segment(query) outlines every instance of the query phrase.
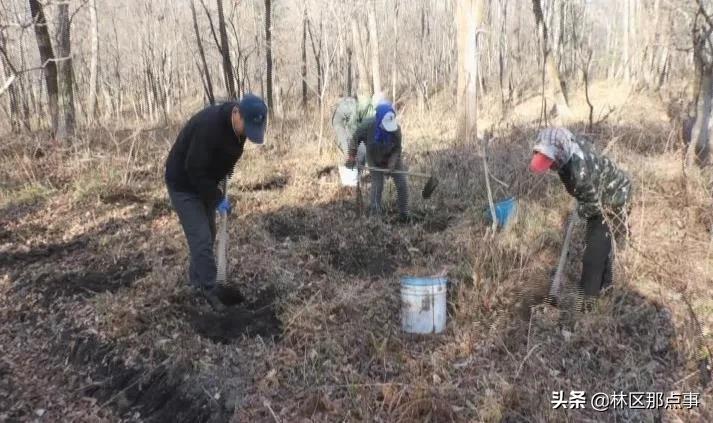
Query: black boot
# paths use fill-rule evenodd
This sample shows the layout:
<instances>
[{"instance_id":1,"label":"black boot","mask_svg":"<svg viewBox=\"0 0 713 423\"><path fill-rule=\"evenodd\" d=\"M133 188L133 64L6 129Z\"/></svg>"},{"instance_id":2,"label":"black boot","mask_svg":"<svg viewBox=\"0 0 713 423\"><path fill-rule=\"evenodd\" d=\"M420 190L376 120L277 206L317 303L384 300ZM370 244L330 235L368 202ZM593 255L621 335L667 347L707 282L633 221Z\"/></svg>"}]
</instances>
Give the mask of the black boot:
<instances>
[{"instance_id":1,"label":"black boot","mask_svg":"<svg viewBox=\"0 0 713 423\"><path fill-rule=\"evenodd\" d=\"M218 288L215 286L209 288L201 287L200 292L203 297L213 310L217 312L221 312L225 311L225 306L221 300L218 294Z\"/></svg>"}]
</instances>

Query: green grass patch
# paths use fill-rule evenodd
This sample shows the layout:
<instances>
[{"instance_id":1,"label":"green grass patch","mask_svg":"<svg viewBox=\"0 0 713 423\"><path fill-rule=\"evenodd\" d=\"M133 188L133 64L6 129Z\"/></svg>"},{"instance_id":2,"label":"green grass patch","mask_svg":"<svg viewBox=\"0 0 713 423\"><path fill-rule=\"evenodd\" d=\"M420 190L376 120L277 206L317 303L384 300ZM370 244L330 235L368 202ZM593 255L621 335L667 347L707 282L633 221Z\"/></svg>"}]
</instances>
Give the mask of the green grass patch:
<instances>
[{"instance_id":1,"label":"green grass patch","mask_svg":"<svg viewBox=\"0 0 713 423\"><path fill-rule=\"evenodd\" d=\"M0 207L4 208L13 205L30 205L45 200L55 193L54 189L38 183L32 183L23 186L18 189L0 191Z\"/></svg>"}]
</instances>

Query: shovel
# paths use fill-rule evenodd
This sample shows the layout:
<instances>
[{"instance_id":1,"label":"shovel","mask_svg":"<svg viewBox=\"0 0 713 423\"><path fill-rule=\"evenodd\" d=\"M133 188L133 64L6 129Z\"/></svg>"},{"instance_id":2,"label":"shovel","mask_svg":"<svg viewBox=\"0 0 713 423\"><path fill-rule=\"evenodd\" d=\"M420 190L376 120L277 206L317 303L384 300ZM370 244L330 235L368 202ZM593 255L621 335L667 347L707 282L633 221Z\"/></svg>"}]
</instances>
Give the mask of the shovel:
<instances>
[{"instance_id":1,"label":"shovel","mask_svg":"<svg viewBox=\"0 0 713 423\"><path fill-rule=\"evenodd\" d=\"M227 219L228 217L226 212L219 212L216 237L216 266L217 270L216 281L220 284L224 284L227 278L228 240L228 230ZM227 177L220 182L220 189L227 198Z\"/></svg>"},{"instance_id":2,"label":"shovel","mask_svg":"<svg viewBox=\"0 0 713 423\"><path fill-rule=\"evenodd\" d=\"M573 228L577 220L577 214L575 210L572 210L569 215L561 253L559 259L558 265L551 283L549 293L549 301L556 304L559 303L559 299L562 282L562 276L567 259Z\"/></svg>"},{"instance_id":3,"label":"shovel","mask_svg":"<svg viewBox=\"0 0 713 423\"><path fill-rule=\"evenodd\" d=\"M372 172L378 172L396 174L401 174L409 176L424 178L428 178L428 179L422 191L422 199L429 199L435 190L438 185L439 181L435 176L422 173L412 172L400 170L391 170L382 168L370 167L363 167L367 169Z\"/></svg>"}]
</instances>

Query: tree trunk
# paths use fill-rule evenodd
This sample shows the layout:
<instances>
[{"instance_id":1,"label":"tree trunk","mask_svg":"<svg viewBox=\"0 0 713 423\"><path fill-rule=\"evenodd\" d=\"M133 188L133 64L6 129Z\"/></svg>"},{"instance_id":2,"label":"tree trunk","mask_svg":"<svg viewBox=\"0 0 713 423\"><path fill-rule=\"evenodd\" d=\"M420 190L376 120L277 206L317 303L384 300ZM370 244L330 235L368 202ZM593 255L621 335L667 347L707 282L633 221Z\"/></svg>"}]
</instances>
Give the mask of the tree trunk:
<instances>
[{"instance_id":1,"label":"tree trunk","mask_svg":"<svg viewBox=\"0 0 713 423\"><path fill-rule=\"evenodd\" d=\"M532 0L533 7L533 11L540 36L543 54L543 62L550 88L549 87L550 94L555 100L557 114L562 117L568 117L571 113L568 102L567 92L564 84L559 72L554 54L551 50L548 33L548 29L545 22L540 0Z\"/></svg>"},{"instance_id":2,"label":"tree trunk","mask_svg":"<svg viewBox=\"0 0 713 423\"><path fill-rule=\"evenodd\" d=\"M207 63L199 29L197 21L197 16L194 1L192 0L190 4L192 15L194 30L196 37L197 45L202 64L205 83L204 85L205 93L211 105L215 104L215 99L213 87L209 69Z\"/></svg>"},{"instance_id":3,"label":"tree trunk","mask_svg":"<svg viewBox=\"0 0 713 423\"><path fill-rule=\"evenodd\" d=\"M624 27L623 31L624 35L623 60L623 72L624 78L626 82L630 82L631 75L630 72L631 67L630 63L631 59L630 48L631 17L631 0L624 0L623 4L625 9L623 18L624 20Z\"/></svg>"},{"instance_id":4,"label":"tree trunk","mask_svg":"<svg viewBox=\"0 0 713 423\"><path fill-rule=\"evenodd\" d=\"M352 49L348 47L347 50L347 96L353 96L353 80L352 59L353 54Z\"/></svg>"},{"instance_id":5,"label":"tree trunk","mask_svg":"<svg viewBox=\"0 0 713 423\"><path fill-rule=\"evenodd\" d=\"M351 25L354 53L356 57L358 72L358 94L365 95L370 91L370 84L368 70L366 63L366 57L362 40L356 18L351 19Z\"/></svg>"},{"instance_id":6,"label":"tree trunk","mask_svg":"<svg viewBox=\"0 0 713 423\"><path fill-rule=\"evenodd\" d=\"M74 135L75 127L75 109L73 87L73 65L71 49L70 21L69 16L69 3L58 3L58 31L59 35L58 52L59 57L58 68L61 111L59 125L58 138L61 139Z\"/></svg>"},{"instance_id":7,"label":"tree trunk","mask_svg":"<svg viewBox=\"0 0 713 423\"><path fill-rule=\"evenodd\" d=\"M20 118L21 108L18 102L18 97L17 88L15 84L17 77L16 70L7 57L6 40L2 31L0 31L0 65L2 65L3 73L2 83L0 83L0 96L5 89L8 91L9 99L9 115L11 127L11 132L15 133L19 132L21 119ZM3 85L7 83L7 87Z\"/></svg>"},{"instance_id":8,"label":"tree trunk","mask_svg":"<svg viewBox=\"0 0 713 423\"><path fill-rule=\"evenodd\" d=\"M483 9L483 0L457 0L456 9L456 19L458 54L457 81L457 100L458 134L468 142L474 142L477 137L477 87L478 83L477 60L477 34L478 26L482 23Z\"/></svg>"},{"instance_id":9,"label":"tree trunk","mask_svg":"<svg viewBox=\"0 0 713 423\"><path fill-rule=\"evenodd\" d=\"M98 26L96 8L96 0L91 0L89 11L90 12L91 48L90 71L88 103L88 115L87 119L89 124L93 123L95 116L97 97L98 60Z\"/></svg>"},{"instance_id":10,"label":"tree trunk","mask_svg":"<svg viewBox=\"0 0 713 423\"><path fill-rule=\"evenodd\" d=\"M273 108L273 71L272 48L272 36L271 13L271 0L265 0L265 28L266 50L266 75L267 79L266 84L266 89L267 105L269 113L272 117L274 115Z\"/></svg>"},{"instance_id":11,"label":"tree trunk","mask_svg":"<svg viewBox=\"0 0 713 423\"><path fill-rule=\"evenodd\" d=\"M508 10L508 0L505 0L501 5L501 24L498 51L498 76L500 88L501 100L501 106L503 115L507 114L506 98L510 99L510 95L506 96L505 79L506 60L508 52L507 22Z\"/></svg>"},{"instance_id":12,"label":"tree trunk","mask_svg":"<svg viewBox=\"0 0 713 423\"><path fill-rule=\"evenodd\" d=\"M307 41L307 8L305 4L303 13L302 28L302 66L301 70L302 82L302 104L303 110L307 105Z\"/></svg>"},{"instance_id":13,"label":"tree trunk","mask_svg":"<svg viewBox=\"0 0 713 423\"><path fill-rule=\"evenodd\" d=\"M371 56L373 93L381 93L380 63L379 60L379 42L376 19L374 0L370 0L367 9L368 19L369 41L371 52Z\"/></svg>"},{"instance_id":14,"label":"tree trunk","mask_svg":"<svg viewBox=\"0 0 713 423\"><path fill-rule=\"evenodd\" d=\"M686 160L686 165L689 167L695 163L701 165L708 163L710 146L710 123L713 95L713 66L707 64L699 65L695 66L699 74L699 89L697 97L695 123L692 130L691 142L689 143Z\"/></svg>"},{"instance_id":15,"label":"tree trunk","mask_svg":"<svg viewBox=\"0 0 713 423\"><path fill-rule=\"evenodd\" d=\"M315 65L317 72L317 86L318 100L321 106L323 98L322 99L323 76L322 51L322 47L323 29L321 21L322 17L320 13L320 36L318 45L315 42L315 37L311 22L309 22L308 31L311 43L313 53L315 61Z\"/></svg>"},{"instance_id":16,"label":"tree trunk","mask_svg":"<svg viewBox=\"0 0 713 423\"><path fill-rule=\"evenodd\" d=\"M235 89L234 79L232 65L230 55L230 47L228 41L222 0L217 0L219 22L220 46L223 64L223 70L227 93L230 99L236 99L237 97Z\"/></svg>"},{"instance_id":17,"label":"tree trunk","mask_svg":"<svg viewBox=\"0 0 713 423\"><path fill-rule=\"evenodd\" d=\"M397 51L399 50L398 41L399 41L398 34L398 18L400 6L398 0L396 0L394 4L393 31L394 41L392 46L392 61L391 65L392 69L391 81L392 83L391 92L391 99L394 104L397 100L396 95L397 63Z\"/></svg>"},{"instance_id":18,"label":"tree trunk","mask_svg":"<svg viewBox=\"0 0 713 423\"><path fill-rule=\"evenodd\" d=\"M47 89L51 125L53 133L57 135L59 119L59 92L57 76L57 67L45 16L42 4L37 0L29 0L30 9L33 19L36 38L41 62L44 69L45 81Z\"/></svg>"}]
</instances>

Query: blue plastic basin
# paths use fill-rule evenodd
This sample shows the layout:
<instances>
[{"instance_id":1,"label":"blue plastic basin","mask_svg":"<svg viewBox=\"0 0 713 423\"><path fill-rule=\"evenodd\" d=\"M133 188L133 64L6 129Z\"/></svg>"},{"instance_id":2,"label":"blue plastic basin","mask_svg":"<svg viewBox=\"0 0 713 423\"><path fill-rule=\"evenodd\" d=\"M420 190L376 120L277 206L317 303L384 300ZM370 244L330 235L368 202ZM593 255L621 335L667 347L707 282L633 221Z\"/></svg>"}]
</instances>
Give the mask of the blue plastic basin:
<instances>
[{"instance_id":1,"label":"blue plastic basin","mask_svg":"<svg viewBox=\"0 0 713 423\"><path fill-rule=\"evenodd\" d=\"M501 201L494 204L495 211L495 215L497 222L498 226L505 226L515 214L517 210L517 199L514 197L510 197L506 199ZM487 206L485 211L486 219L491 222L491 213L490 208L491 207Z\"/></svg>"}]
</instances>

